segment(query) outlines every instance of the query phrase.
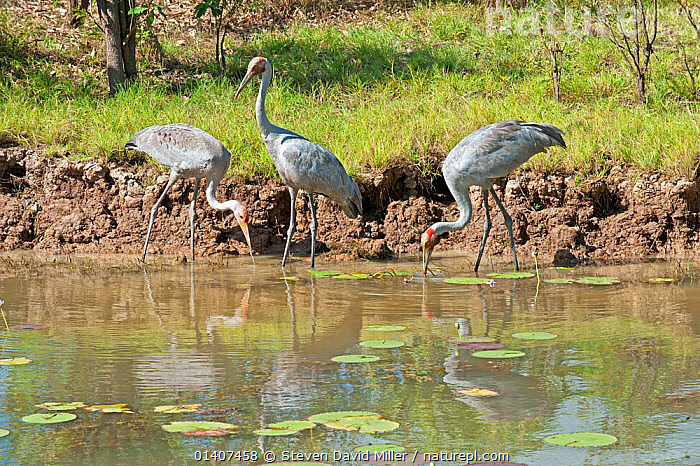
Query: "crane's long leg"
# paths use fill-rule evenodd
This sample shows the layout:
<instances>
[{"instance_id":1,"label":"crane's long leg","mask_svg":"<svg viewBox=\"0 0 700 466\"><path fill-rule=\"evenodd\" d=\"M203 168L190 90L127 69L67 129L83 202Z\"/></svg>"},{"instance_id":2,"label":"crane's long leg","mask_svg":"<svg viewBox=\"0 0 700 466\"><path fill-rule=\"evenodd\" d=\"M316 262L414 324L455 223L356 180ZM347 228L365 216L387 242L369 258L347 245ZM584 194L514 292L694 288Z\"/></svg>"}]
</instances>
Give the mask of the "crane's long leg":
<instances>
[{"instance_id":1,"label":"crane's long leg","mask_svg":"<svg viewBox=\"0 0 700 466\"><path fill-rule=\"evenodd\" d=\"M282 267L285 266L291 240L293 234L295 230L296 225L295 220L296 216L295 207L295 201L298 190L289 186L288 188L290 195L291 204L290 223L289 228L287 234L287 239L282 263Z\"/></svg>"},{"instance_id":2,"label":"crane's long leg","mask_svg":"<svg viewBox=\"0 0 700 466\"><path fill-rule=\"evenodd\" d=\"M147 234L142 257L142 262L145 262L145 258L150 237L154 221L157 214L158 208L165 196L168 191L178 178L179 180L179 175L173 172L171 172L169 180L164 189L161 195L153 207L151 212Z\"/></svg>"},{"instance_id":3,"label":"crane's long leg","mask_svg":"<svg viewBox=\"0 0 700 466\"><path fill-rule=\"evenodd\" d=\"M313 195L310 191L308 194L312 220L311 225L311 268L315 267L314 266L315 242L316 238L317 226L317 221L313 201Z\"/></svg>"},{"instance_id":4,"label":"crane's long leg","mask_svg":"<svg viewBox=\"0 0 700 466\"><path fill-rule=\"evenodd\" d=\"M519 269L516 253L512 228L512 219L499 199L496 194L492 187L490 191L497 205L501 211L503 215L506 226L509 233L514 262L515 267L515 271L518 271Z\"/></svg>"},{"instance_id":5,"label":"crane's long leg","mask_svg":"<svg viewBox=\"0 0 700 466\"><path fill-rule=\"evenodd\" d=\"M491 222L488 203L488 194L489 192L486 188L482 188L484 200L485 221L484 226L484 231L482 240L477 259L475 264L474 271L477 272L479 267L486 241L490 231L491 227Z\"/></svg>"},{"instance_id":6,"label":"crane's long leg","mask_svg":"<svg viewBox=\"0 0 700 466\"><path fill-rule=\"evenodd\" d=\"M195 231L196 209L196 200L199 186L200 178L195 178L194 188L190 208L190 214L189 216L190 220L191 234L190 238L191 242L191 254L193 263L195 259L194 247L195 239Z\"/></svg>"}]
</instances>

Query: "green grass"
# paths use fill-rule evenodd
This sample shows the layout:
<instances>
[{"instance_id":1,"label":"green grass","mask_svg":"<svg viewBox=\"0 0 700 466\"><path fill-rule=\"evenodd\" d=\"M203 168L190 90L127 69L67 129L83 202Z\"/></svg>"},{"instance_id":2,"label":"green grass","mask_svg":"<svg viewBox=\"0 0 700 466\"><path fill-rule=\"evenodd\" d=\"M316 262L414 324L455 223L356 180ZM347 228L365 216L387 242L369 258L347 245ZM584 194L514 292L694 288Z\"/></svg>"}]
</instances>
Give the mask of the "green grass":
<instances>
[{"instance_id":1,"label":"green grass","mask_svg":"<svg viewBox=\"0 0 700 466\"><path fill-rule=\"evenodd\" d=\"M274 176L274 169L259 135L253 114L257 80L234 101L233 96L249 59L258 54L272 59L276 73L266 101L269 120L301 134L335 152L351 174L413 162L429 176L437 168L427 160L431 153L445 154L468 133L490 122L514 118L552 123L565 130L568 150L556 149L533 158L526 167L540 171L564 171L584 177L604 174L615 165L695 177L700 159L698 102L694 100L676 48L661 35L650 69L648 105L635 105L635 87L623 60L608 39L595 36L558 36L567 53L562 62L561 102L553 98L545 43L548 37L502 33L488 34L484 27L483 10L473 6L439 3L431 7L415 7L405 19L377 13L374 23L315 27L295 24L283 31L260 33L250 39L228 42L230 79L212 78L211 52L198 39L189 47L174 47L165 33L163 42L166 50L189 63L183 70L189 79L176 87L160 77L142 59L140 80L112 99L106 95L104 74L98 61L82 60L78 48L62 51L52 38L32 48L28 40L13 35L10 17L1 21L0 68L10 76L0 80L0 139L13 139L29 146L44 146L49 154L68 154L72 157L112 156L120 152L129 137L147 125L186 121L218 137L233 154L232 172L244 177L260 174ZM686 37L688 57L700 56L698 44Z\"/></svg>"}]
</instances>

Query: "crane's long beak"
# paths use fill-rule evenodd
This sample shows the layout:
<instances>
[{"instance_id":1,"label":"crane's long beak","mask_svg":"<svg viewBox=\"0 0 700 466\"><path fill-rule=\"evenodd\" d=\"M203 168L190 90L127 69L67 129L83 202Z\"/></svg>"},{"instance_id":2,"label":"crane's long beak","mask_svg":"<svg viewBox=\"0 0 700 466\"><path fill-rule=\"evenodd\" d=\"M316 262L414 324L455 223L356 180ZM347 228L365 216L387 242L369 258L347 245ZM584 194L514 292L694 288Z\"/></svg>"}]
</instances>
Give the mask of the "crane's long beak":
<instances>
[{"instance_id":1,"label":"crane's long beak","mask_svg":"<svg viewBox=\"0 0 700 466\"><path fill-rule=\"evenodd\" d=\"M248 71L238 88L235 94L234 98L237 98L240 93L242 90L244 88L254 75L252 72Z\"/></svg>"},{"instance_id":2,"label":"crane's long beak","mask_svg":"<svg viewBox=\"0 0 700 466\"><path fill-rule=\"evenodd\" d=\"M425 247L423 249L423 275L427 275L429 261L433 250L434 249Z\"/></svg>"},{"instance_id":3,"label":"crane's long beak","mask_svg":"<svg viewBox=\"0 0 700 466\"><path fill-rule=\"evenodd\" d=\"M246 239L251 255L253 250L251 244L251 240L250 240L248 223L246 222L239 222L239 225Z\"/></svg>"}]
</instances>

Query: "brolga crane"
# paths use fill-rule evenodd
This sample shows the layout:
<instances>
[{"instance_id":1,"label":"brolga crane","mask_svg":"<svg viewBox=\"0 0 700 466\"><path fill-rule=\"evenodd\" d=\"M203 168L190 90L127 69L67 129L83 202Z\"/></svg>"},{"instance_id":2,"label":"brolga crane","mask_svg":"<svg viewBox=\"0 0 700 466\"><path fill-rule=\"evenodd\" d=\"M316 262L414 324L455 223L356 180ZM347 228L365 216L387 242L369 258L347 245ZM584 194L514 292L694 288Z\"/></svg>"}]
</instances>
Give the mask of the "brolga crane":
<instances>
[{"instance_id":1,"label":"brolga crane","mask_svg":"<svg viewBox=\"0 0 700 466\"><path fill-rule=\"evenodd\" d=\"M140 131L126 143L125 148L145 153L171 169L169 180L158 200L152 208L143 253L142 260L144 262L154 221L159 207L169 189L180 178L195 178L194 188L190 207L191 249L192 260L194 260L194 245L196 212L195 207L200 179L206 177L206 197L210 206L217 210L231 210L244 234L247 243L252 254L248 225L248 211L237 199L220 202L215 198L215 193L230 164L230 152L215 138L203 130L188 124L179 123L175 124L150 126Z\"/></svg>"},{"instance_id":2,"label":"brolga crane","mask_svg":"<svg viewBox=\"0 0 700 466\"><path fill-rule=\"evenodd\" d=\"M427 273L429 260L434 247L439 243L441 234L462 229L471 221L472 207L469 196L469 187L474 185L482 188L483 194L485 219L483 236L474 269L478 271L486 240L491 228L491 222L487 196L491 194L502 213L510 238L515 268L519 270L512 230L512 220L493 189L494 182L522 164L538 153L543 152L549 147L554 146L566 147L563 137L565 133L554 125L539 123L529 123L519 120L509 120L488 125L473 132L456 145L450 152L444 162L442 172L447 185L458 205L460 212L459 218L453 222L437 222L430 226L421 236L421 245L423 252L423 274Z\"/></svg>"},{"instance_id":3,"label":"brolga crane","mask_svg":"<svg viewBox=\"0 0 700 466\"><path fill-rule=\"evenodd\" d=\"M265 112L265 98L273 72L272 66L267 58L257 57L250 61L246 74L235 95L236 99L241 91L254 76L262 75L259 91L256 102L256 118L264 142L282 182L288 186L291 200L291 217L282 264L284 268L288 255L290 243L296 226L295 199L299 190L304 189L308 195L312 220L311 225L311 267L314 267L314 257L317 223L313 200L313 193L322 194L336 202L347 216L353 219L362 214L362 200L358 186L347 174L341 162L328 150L293 132L271 124Z\"/></svg>"}]
</instances>

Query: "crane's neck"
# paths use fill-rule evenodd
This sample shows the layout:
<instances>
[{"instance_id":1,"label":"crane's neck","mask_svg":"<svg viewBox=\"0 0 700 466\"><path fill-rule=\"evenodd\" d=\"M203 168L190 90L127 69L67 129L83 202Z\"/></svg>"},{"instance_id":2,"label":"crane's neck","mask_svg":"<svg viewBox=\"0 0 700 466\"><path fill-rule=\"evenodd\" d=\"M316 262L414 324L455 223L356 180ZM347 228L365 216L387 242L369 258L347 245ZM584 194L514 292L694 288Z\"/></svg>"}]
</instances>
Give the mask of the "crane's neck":
<instances>
[{"instance_id":1,"label":"crane's neck","mask_svg":"<svg viewBox=\"0 0 700 466\"><path fill-rule=\"evenodd\" d=\"M435 231L435 234L439 236L446 232L461 230L470 222L472 214L472 205L470 201L468 190L466 193L459 191L452 193L457 202L460 212L459 218L453 222L437 222L430 227Z\"/></svg>"},{"instance_id":2,"label":"crane's neck","mask_svg":"<svg viewBox=\"0 0 700 466\"><path fill-rule=\"evenodd\" d=\"M256 117L260 131L264 137L268 135L272 132L274 127L268 119L265 110L265 100L268 87L270 83L273 72L272 66L268 61L262 76L260 87L256 102Z\"/></svg>"},{"instance_id":3,"label":"crane's neck","mask_svg":"<svg viewBox=\"0 0 700 466\"><path fill-rule=\"evenodd\" d=\"M206 198L209 205L213 208L217 210L229 210L233 211L235 206L236 200L230 200L222 203L217 200L215 196L216 190L220 182L221 178L212 178L207 180L206 193Z\"/></svg>"}]
</instances>

